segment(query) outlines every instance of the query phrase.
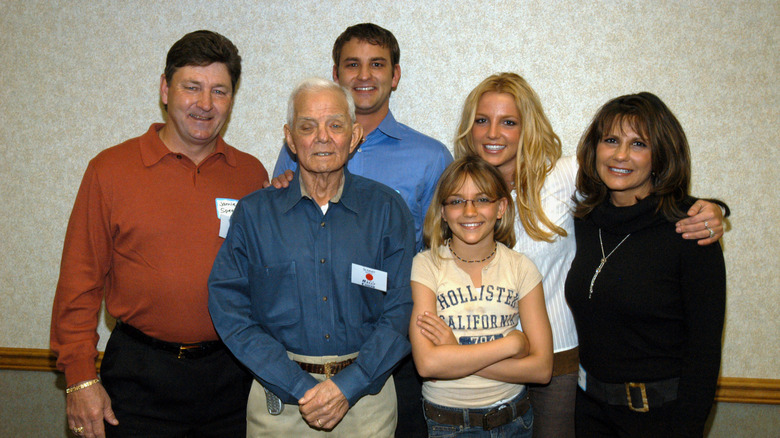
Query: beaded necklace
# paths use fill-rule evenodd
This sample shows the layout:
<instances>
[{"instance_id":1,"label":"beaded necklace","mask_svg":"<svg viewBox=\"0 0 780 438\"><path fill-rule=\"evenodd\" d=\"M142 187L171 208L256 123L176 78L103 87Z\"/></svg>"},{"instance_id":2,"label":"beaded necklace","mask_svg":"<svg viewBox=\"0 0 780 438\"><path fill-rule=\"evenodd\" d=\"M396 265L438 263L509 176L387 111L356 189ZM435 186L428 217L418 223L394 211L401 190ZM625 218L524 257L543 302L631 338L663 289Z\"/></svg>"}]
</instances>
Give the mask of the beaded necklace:
<instances>
[{"instance_id":1,"label":"beaded necklace","mask_svg":"<svg viewBox=\"0 0 780 438\"><path fill-rule=\"evenodd\" d=\"M449 249L455 258L463 262L468 263L478 263L483 262L489 259L494 255L495 255L497 249L497 245L494 241L494 248L492 252L487 256L484 258L480 260L467 260L462 258L456 254L451 245L451 240L448 240L447 244Z\"/></svg>"}]
</instances>

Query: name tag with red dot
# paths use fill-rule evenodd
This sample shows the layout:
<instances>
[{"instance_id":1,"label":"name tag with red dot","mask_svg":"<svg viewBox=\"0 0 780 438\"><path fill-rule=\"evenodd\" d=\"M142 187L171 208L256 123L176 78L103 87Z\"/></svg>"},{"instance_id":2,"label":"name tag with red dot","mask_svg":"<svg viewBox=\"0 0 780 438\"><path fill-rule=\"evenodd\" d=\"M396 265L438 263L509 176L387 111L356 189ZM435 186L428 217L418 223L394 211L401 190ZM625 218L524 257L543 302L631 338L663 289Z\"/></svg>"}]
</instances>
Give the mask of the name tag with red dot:
<instances>
[{"instance_id":1,"label":"name tag with red dot","mask_svg":"<svg viewBox=\"0 0 780 438\"><path fill-rule=\"evenodd\" d=\"M355 284L386 292L387 290L387 273L379 270L352 263L351 282Z\"/></svg>"}]
</instances>

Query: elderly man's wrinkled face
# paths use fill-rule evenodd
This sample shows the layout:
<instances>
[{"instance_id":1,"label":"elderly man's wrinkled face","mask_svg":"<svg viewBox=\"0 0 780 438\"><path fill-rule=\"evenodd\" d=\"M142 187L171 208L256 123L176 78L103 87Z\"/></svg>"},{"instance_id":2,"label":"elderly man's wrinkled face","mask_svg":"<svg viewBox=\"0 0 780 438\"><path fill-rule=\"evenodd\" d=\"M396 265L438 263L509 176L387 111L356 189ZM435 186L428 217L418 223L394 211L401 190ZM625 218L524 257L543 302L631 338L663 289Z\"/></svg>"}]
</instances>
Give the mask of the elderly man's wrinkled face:
<instances>
[{"instance_id":1,"label":"elderly man's wrinkled face","mask_svg":"<svg viewBox=\"0 0 780 438\"><path fill-rule=\"evenodd\" d=\"M346 98L336 90L310 90L301 92L295 99L295 111L293 126L285 125L284 130L288 146L297 155L301 173L324 174L341 171L362 135L360 126L351 122Z\"/></svg>"}]
</instances>

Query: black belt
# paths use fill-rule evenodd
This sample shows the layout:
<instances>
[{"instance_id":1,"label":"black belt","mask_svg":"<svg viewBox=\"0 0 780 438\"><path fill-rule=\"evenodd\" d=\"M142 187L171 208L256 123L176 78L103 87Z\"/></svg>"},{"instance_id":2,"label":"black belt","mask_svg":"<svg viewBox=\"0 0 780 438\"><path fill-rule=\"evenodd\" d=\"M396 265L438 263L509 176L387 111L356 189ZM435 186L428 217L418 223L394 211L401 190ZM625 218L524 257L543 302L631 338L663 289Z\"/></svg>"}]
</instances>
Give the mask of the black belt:
<instances>
[{"instance_id":1,"label":"black belt","mask_svg":"<svg viewBox=\"0 0 780 438\"><path fill-rule=\"evenodd\" d=\"M527 392L525 396L516 401L503 404L494 408L470 409L466 408L454 410L451 408L443 409L424 400L424 410L426 417L438 423L457 426L461 426L476 427L481 425L484 430L489 430L510 423L518 417L524 415L531 406ZM468 426L464 420L464 412L468 417Z\"/></svg>"},{"instance_id":2,"label":"black belt","mask_svg":"<svg viewBox=\"0 0 780 438\"><path fill-rule=\"evenodd\" d=\"M651 408L657 408L667 402L677 400L679 378L671 378L665 380L641 383L634 382L618 383L607 383L599 381L587 373L586 378L586 393L590 396L599 401L610 405L627 406L633 411L640 412L648 412Z\"/></svg>"},{"instance_id":3,"label":"black belt","mask_svg":"<svg viewBox=\"0 0 780 438\"><path fill-rule=\"evenodd\" d=\"M225 348L224 344L220 341L208 341L196 343L175 343L159 340L149 336L138 329L120 321L117 321L115 330L118 330L132 338L156 349L176 354L179 359L185 358L194 359L206 356L214 352Z\"/></svg>"},{"instance_id":4,"label":"black belt","mask_svg":"<svg viewBox=\"0 0 780 438\"><path fill-rule=\"evenodd\" d=\"M314 364L295 361L301 368L303 370L309 373L320 374L324 374L328 378L333 376L354 362L354 357L340 362L330 362L323 364Z\"/></svg>"}]
</instances>

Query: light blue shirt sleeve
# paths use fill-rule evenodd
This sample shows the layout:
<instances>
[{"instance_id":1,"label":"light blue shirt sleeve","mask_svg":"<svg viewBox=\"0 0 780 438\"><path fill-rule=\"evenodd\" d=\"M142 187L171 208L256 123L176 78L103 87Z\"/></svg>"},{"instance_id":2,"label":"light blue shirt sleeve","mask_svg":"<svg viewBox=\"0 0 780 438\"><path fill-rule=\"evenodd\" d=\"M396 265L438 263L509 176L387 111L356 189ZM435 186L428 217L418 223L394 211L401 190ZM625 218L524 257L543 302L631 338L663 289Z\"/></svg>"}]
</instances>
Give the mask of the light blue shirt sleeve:
<instances>
[{"instance_id":1,"label":"light blue shirt sleeve","mask_svg":"<svg viewBox=\"0 0 780 438\"><path fill-rule=\"evenodd\" d=\"M282 146L279 153L273 172L272 178L276 178L278 176L282 174L287 170L292 170L294 173L297 169L297 162L292 153L287 146L286 142L283 142Z\"/></svg>"}]
</instances>

